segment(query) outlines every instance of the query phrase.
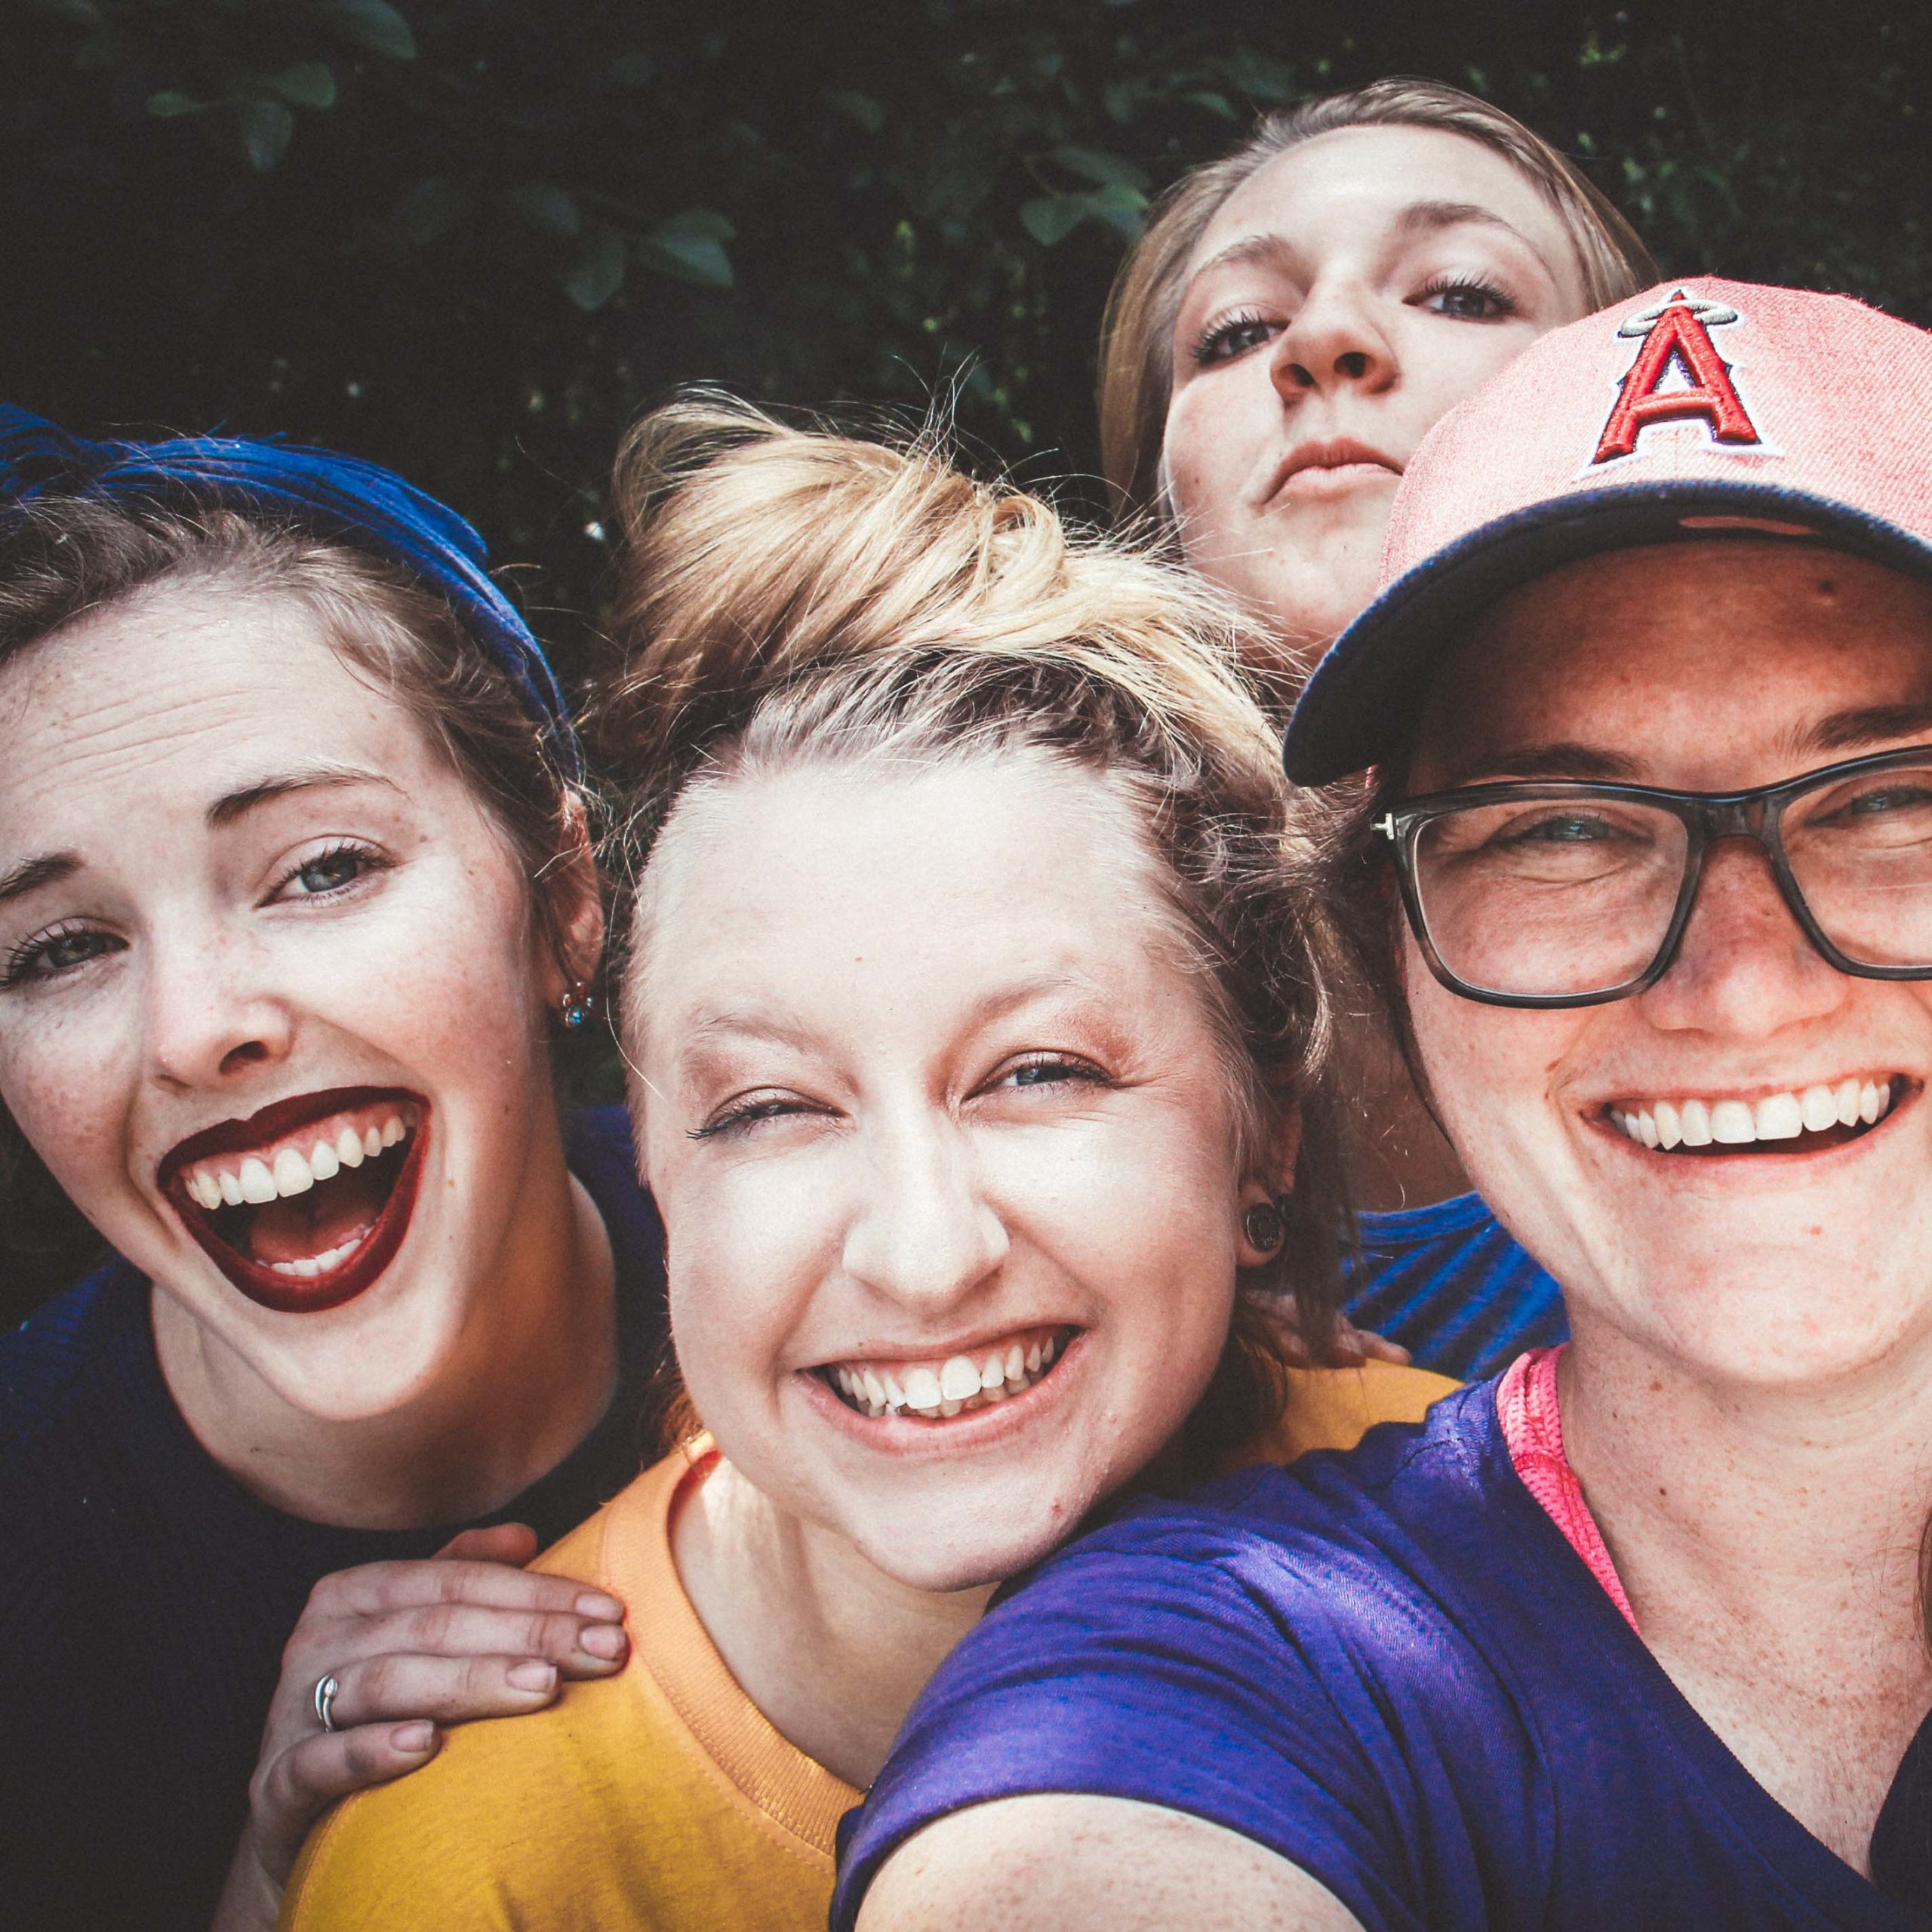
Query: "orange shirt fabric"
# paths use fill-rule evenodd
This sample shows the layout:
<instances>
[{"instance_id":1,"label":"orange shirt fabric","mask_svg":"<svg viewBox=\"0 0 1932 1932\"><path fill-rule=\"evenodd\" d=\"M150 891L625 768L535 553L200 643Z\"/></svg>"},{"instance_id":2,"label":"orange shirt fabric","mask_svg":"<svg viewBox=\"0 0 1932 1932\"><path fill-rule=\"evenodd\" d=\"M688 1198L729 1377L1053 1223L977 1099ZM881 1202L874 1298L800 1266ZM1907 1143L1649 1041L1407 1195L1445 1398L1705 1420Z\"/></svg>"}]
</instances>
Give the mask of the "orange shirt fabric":
<instances>
[{"instance_id":1,"label":"orange shirt fabric","mask_svg":"<svg viewBox=\"0 0 1932 1932\"><path fill-rule=\"evenodd\" d=\"M568 1684L545 1712L454 1727L428 1766L338 1805L311 1836L290 1883L279 1923L282 1932L574 1932L647 1927L653 1932L822 1931L832 1892L836 1823L862 1795L786 1741L740 1688L700 1620L677 1576L670 1534L675 1514L717 1461L707 1438L664 1458L534 1566L607 1589L627 1604L631 1657L612 1678ZM1349 1448L1377 1422L1417 1420L1455 1383L1426 1372L1372 1362L1354 1369L1292 1371L1287 1416L1243 1460L1284 1460L1313 1448Z\"/></svg>"}]
</instances>

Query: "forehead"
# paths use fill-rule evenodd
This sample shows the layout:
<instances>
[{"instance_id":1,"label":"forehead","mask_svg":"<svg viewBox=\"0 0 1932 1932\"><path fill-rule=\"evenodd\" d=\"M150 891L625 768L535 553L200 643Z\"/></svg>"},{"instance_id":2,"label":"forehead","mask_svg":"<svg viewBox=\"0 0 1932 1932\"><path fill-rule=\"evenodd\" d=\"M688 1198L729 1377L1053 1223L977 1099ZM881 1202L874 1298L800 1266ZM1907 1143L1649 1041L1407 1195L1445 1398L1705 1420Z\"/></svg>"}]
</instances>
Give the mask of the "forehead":
<instances>
[{"instance_id":1,"label":"forehead","mask_svg":"<svg viewBox=\"0 0 1932 1932\"><path fill-rule=\"evenodd\" d=\"M195 810L234 781L255 782L267 768L321 756L352 757L386 770L427 757L428 742L398 703L354 674L303 608L291 598L200 586L162 586L67 626L0 668L0 808L10 835L26 837L34 820L94 806L109 815L137 798L145 810L164 811L177 801Z\"/></svg>"},{"instance_id":2,"label":"forehead","mask_svg":"<svg viewBox=\"0 0 1932 1932\"><path fill-rule=\"evenodd\" d=\"M1823 722L1852 714L1932 702L1932 587L1885 567L1806 543L1740 537L1610 552L1560 568L1515 591L1478 620L1434 675L1417 743L1417 789L1524 748L1572 744L1664 761L1677 776L1658 780L1703 789L1764 781L1740 768L1783 755Z\"/></svg>"},{"instance_id":3,"label":"forehead","mask_svg":"<svg viewBox=\"0 0 1932 1932\"><path fill-rule=\"evenodd\" d=\"M926 992L952 1003L1015 971L1069 974L1103 981L1123 994L1156 972L1167 910L1134 808L1099 775L1029 752L992 752L914 771L861 758L724 781L686 799L658 843L640 899L633 972L660 1038L675 1037L671 1015L695 1002L719 1006L780 998L794 1005L863 1001L906 1011Z\"/></svg>"},{"instance_id":4,"label":"forehead","mask_svg":"<svg viewBox=\"0 0 1932 1932\"><path fill-rule=\"evenodd\" d=\"M1469 203L1506 220L1541 248L1558 256L1568 251L1567 232L1541 191L1500 153L1469 137L1433 128L1370 127L1340 129L1302 143L1261 167L1222 203L1197 245L1189 270L1245 235L1280 233L1312 248L1335 245L1371 245L1409 207L1420 202Z\"/></svg>"}]
</instances>

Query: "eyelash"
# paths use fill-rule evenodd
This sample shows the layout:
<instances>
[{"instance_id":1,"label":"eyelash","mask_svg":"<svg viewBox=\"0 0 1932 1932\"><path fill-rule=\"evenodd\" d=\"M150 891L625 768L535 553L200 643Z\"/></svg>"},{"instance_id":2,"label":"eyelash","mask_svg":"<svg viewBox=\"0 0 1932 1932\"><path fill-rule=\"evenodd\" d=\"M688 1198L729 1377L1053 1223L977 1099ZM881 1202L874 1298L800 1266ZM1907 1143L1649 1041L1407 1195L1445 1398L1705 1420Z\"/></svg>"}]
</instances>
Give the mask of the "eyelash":
<instances>
[{"instance_id":1,"label":"eyelash","mask_svg":"<svg viewBox=\"0 0 1932 1932\"><path fill-rule=\"evenodd\" d=\"M1506 292L1481 277L1472 275L1447 274L1433 278L1420 291L1417 300L1420 304L1436 296L1463 293L1481 294L1495 305L1493 313L1478 318L1459 317L1455 319L1491 321L1503 319L1517 312L1517 304Z\"/></svg>"},{"instance_id":2,"label":"eyelash","mask_svg":"<svg viewBox=\"0 0 1932 1932\"><path fill-rule=\"evenodd\" d=\"M39 971L42 963L64 940L92 937L110 942L112 937L91 928L64 922L14 947L0 964L0 990L11 990L35 980L48 982L81 971L92 959ZM353 891L371 872L386 869L390 863L383 854L357 841L344 839L305 858L278 881L270 896L271 903L305 872L349 855L363 861L365 869L343 884L300 895L303 899L325 900Z\"/></svg>"},{"instance_id":3,"label":"eyelash","mask_svg":"<svg viewBox=\"0 0 1932 1932\"><path fill-rule=\"evenodd\" d=\"M1191 349L1192 358L1198 365L1231 360L1247 352L1244 349L1223 349L1223 346L1229 338L1247 329L1264 328L1271 326L1270 318L1254 310L1244 310L1207 326L1197 337ZM1261 346L1256 343L1247 346L1251 348Z\"/></svg>"},{"instance_id":4,"label":"eyelash","mask_svg":"<svg viewBox=\"0 0 1932 1932\"><path fill-rule=\"evenodd\" d=\"M811 1110L801 1101L749 1099L729 1106L718 1118L687 1131L687 1138L701 1142L747 1131L762 1122ZM1091 1063L1068 1055L1049 1054L1011 1066L992 1087L995 1088L1010 1077L1035 1069L1058 1069L1068 1081L1103 1086L1112 1084L1107 1076Z\"/></svg>"}]
</instances>

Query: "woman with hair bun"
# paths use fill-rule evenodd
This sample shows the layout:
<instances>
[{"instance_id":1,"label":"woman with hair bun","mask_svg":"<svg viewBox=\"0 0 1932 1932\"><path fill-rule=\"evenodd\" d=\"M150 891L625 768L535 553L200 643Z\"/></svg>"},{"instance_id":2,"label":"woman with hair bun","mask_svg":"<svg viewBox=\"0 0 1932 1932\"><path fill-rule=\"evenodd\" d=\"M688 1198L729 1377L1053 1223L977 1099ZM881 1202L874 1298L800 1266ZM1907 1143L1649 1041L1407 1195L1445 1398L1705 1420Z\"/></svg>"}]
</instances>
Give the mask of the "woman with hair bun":
<instances>
[{"instance_id":1,"label":"woman with hair bun","mask_svg":"<svg viewBox=\"0 0 1932 1932\"><path fill-rule=\"evenodd\" d=\"M1657 272L1632 227L1570 158L1492 103L1434 81L1394 78L1268 115L1242 144L1174 183L1118 274L1103 328L1098 398L1104 469L1119 512L1170 533L1189 566L1241 602L1247 661L1284 705L1318 656L1373 595L1395 488L1423 438L1443 414L1546 333L1649 286ZM1347 1124L1350 1190L1362 1208L1363 1266L1349 1315L1449 1374L1483 1374L1564 1333L1559 1291L1476 1198L1417 1088L1408 1052L1366 1018L1343 1029L1337 1082L1354 1101Z\"/></svg>"},{"instance_id":2,"label":"woman with hair bun","mask_svg":"<svg viewBox=\"0 0 1932 1932\"><path fill-rule=\"evenodd\" d=\"M618 1601L511 1567L597 1507L640 1466L645 1393L663 1340L660 1232L636 1183L620 1109L564 1118L554 1051L591 1010L603 919L564 700L537 641L488 577L469 526L386 471L331 453L232 439L93 443L15 410L0 411L0 1133L45 1167L115 1253L0 1343L0 1892L20 1926L206 1929L229 1877L222 1925L267 1924L307 1823L343 1792L425 1762L443 1721L541 1706L563 1676L612 1669L625 1644Z\"/></svg>"},{"instance_id":3,"label":"woman with hair bun","mask_svg":"<svg viewBox=\"0 0 1932 1932\"><path fill-rule=\"evenodd\" d=\"M1324 1101L1326 928L1298 873L1299 838L1272 730L1241 681L1222 609L1206 589L1126 548L1070 534L1043 501L963 476L929 446L899 449L782 425L750 408L699 400L646 417L619 463L627 545L601 738L626 789L617 1007L641 1170L665 1220L672 1331L689 1432L660 1463L543 1559L542 1567L620 1595L632 1611L630 1663L528 1720L465 1727L420 1775L349 1801L310 1839L285 1907L287 1927L820 1927L831 1896L834 1827L881 1763L914 1695L1002 1580L1033 1564L1126 1489L1172 1485L1228 1463L1353 1442L1372 1421L1419 1414L1448 1384L1412 1369L1287 1370L1272 1338L1287 1312L1318 1359L1332 1340L1340 1201Z\"/></svg>"}]
</instances>

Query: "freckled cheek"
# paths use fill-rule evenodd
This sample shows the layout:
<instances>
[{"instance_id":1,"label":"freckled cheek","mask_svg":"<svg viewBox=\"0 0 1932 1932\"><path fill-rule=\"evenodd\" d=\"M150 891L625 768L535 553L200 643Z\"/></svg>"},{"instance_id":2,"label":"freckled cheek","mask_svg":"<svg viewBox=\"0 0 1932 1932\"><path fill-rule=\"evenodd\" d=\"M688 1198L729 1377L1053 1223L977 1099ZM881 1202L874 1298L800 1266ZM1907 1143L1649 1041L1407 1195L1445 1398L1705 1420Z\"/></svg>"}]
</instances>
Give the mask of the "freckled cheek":
<instances>
[{"instance_id":1,"label":"freckled cheek","mask_svg":"<svg viewBox=\"0 0 1932 1932\"><path fill-rule=\"evenodd\" d=\"M87 1213L97 1213L101 1194L126 1184L125 1132L134 1085L128 1033L103 1015L88 1022L66 1017L49 1023L29 1020L0 1027L0 1096L15 1123L59 1183Z\"/></svg>"},{"instance_id":2,"label":"freckled cheek","mask_svg":"<svg viewBox=\"0 0 1932 1932\"><path fill-rule=\"evenodd\" d=\"M1196 392L1181 399L1170 414L1164 446L1167 470L1176 509L1186 517L1198 521L1223 518L1238 507L1238 483L1251 465L1260 430L1254 408L1231 409L1218 397L1211 401Z\"/></svg>"}]
</instances>

